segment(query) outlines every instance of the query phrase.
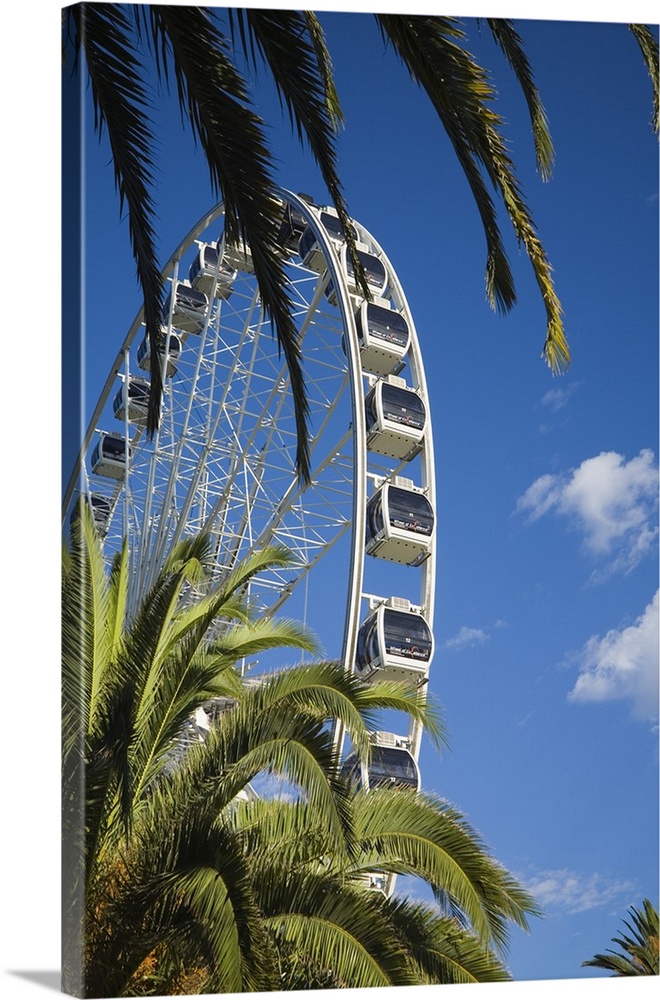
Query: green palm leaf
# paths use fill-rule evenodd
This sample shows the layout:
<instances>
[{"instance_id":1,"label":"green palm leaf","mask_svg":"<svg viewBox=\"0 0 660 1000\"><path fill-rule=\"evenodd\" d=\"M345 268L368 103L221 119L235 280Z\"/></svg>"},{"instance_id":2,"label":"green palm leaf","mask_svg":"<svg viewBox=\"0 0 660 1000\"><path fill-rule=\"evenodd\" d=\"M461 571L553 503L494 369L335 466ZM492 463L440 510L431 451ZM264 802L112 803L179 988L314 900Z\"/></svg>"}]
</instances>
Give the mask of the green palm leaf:
<instances>
[{"instance_id":1,"label":"green palm leaf","mask_svg":"<svg viewBox=\"0 0 660 1000\"><path fill-rule=\"evenodd\" d=\"M285 726L281 718L275 721L283 733L269 738L264 734L257 745L245 749L238 760L226 769L226 774L216 782L212 794L212 801L218 804L229 802L259 774L271 774L284 778L289 785L299 790L314 812L325 812L328 834L327 850L332 851L343 850L350 825L350 815L348 807L348 794L344 783L332 777L333 755L331 742L324 733L314 732L309 720L299 719L296 725Z\"/></svg>"},{"instance_id":2,"label":"green palm leaf","mask_svg":"<svg viewBox=\"0 0 660 1000\"><path fill-rule=\"evenodd\" d=\"M121 550L114 559L111 570L109 584L109 595L108 626L110 633L110 656L115 659L121 652L123 640L123 631L128 613L127 601L130 578L129 574L128 553L128 546L125 540Z\"/></svg>"},{"instance_id":3,"label":"green palm leaf","mask_svg":"<svg viewBox=\"0 0 660 1000\"><path fill-rule=\"evenodd\" d=\"M405 951L394 937L375 896L354 889L327 875L294 872L272 901L263 893L261 899L266 912L266 926L271 929L279 948L283 945L295 954L304 955L313 966L331 976L336 986L351 986L359 988L393 985L412 985L415 981ZM281 906L273 912L273 902Z\"/></svg>"},{"instance_id":4,"label":"green palm leaf","mask_svg":"<svg viewBox=\"0 0 660 1000\"><path fill-rule=\"evenodd\" d=\"M301 479L309 482L308 407L302 370L301 351L286 284L283 261L277 243L282 212L270 170L270 154L265 140L263 123L249 107L247 86L228 55L226 41L206 9L162 5L149 8L155 48L161 59L160 66L165 78L170 70L175 78L180 105L207 160L212 188L223 197L225 212L225 239L231 246L245 240L251 248L255 273L266 315L272 320L290 376L298 439L296 463Z\"/></svg>"},{"instance_id":5,"label":"green palm leaf","mask_svg":"<svg viewBox=\"0 0 660 1000\"><path fill-rule=\"evenodd\" d=\"M536 153L537 166L543 180L548 180L551 175L554 158L554 150L548 127L546 113L533 77L532 70L523 47L522 39L515 29L512 20L489 18L487 22L495 40L500 47L514 72L519 83L529 110Z\"/></svg>"},{"instance_id":6,"label":"green palm leaf","mask_svg":"<svg viewBox=\"0 0 660 1000\"><path fill-rule=\"evenodd\" d=\"M106 132L110 145L116 185L120 199L120 211L126 205L130 238L140 287L143 291L146 331L151 343L155 343L160 331L162 281L155 244L153 199L154 175L153 151L156 146L149 114L149 101L142 75L142 57L135 47L129 8L121 5L84 3L72 7L67 11L76 29L74 48L83 50L90 81L95 115L95 127L99 135ZM156 426L162 391L162 377L156 351L152 351L151 377L153 406L150 410L149 429L152 433Z\"/></svg>"},{"instance_id":7,"label":"green palm leaf","mask_svg":"<svg viewBox=\"0 0 660 1000\"><path fill-rule=\"evenodd\" d=\"M239 802L230 814L229 821L242 838L247 852L255 867L256 883L265 885L274 864L280 864L283 871L293 871L304 866L311 866L311 870L318 870L320 865L341 866L341 855L327 858L327 843L326 818L324 814L314 812L313 805L306 799L260 797ZM268 885L268 891L274 894L278 892L279 881Z\"/></svg>"},{"instance_id":8,"label":"green palm leaf","mask_svg":"<svg viewBox=\"0 0 660 1000\"><path fill-rule=\"evenodd\" d=\"M398 898L388 901L386 905L388 920L409 954L416 970L418 982L436 984L490 982L509 981L512 977L495 954L484 948L479 940L456 921L440 915L435 910L424 904Z\"/></svg>"},{"instance_id":9,"label":"green palm leaf","mask_svg":"<svg viewBox=\"0 0 660 1000\"><path fill-rule=\"evenodd\" d=\"M80 739L88 730L98 696L103 686L109 652L106 630L101 626L109 609L104 565L94 534L92 519L85 503L80 501L79 516L72 527L72 545L67 554L67 569L62 578L62 666L63 752L65 766L71 754L81 751Z\"/></svg>"},{"instance_id":10,"label":"green palm leaf","mask_svg":"<svg viewBox=\"0 0 660 1000\"><path fill-rule=\"evenodd\" d=\"M344 123L344 119L334 81L331 58L327 47L322 29L317 17L313 12L305 10L304 15L310 40L316 52L319 71L323 79L326 108L334 131L338 131Z\"/></svg>"},{"instance_id":11,"label":"green palm leaf","mask_svg":"<svg viewBox=\"0 0 660 1000\"><path fill-rule=\"evenodd\" d=\"M421 723L432 740L438 745L447 744L447 739L440 711L426 696L424 691L400 682L379 682L366 684L354 675L341 671L335 663L316 664L289 669L267 677L267 698L272 705L278 702L284 707L294 711L303 706L308 710L317 706L320 719L339 721L359 754L368 759L370 744L365 728L375 729L378 711L385 709L403 712L412 719Z\"/></svg>"},{"instance_id":12,"label":"green palm leaf","mask_svg":"<svg viewBox=\"0 0 660 1000\"><path fill-rule=\"evenodd\" d=\"M494 942L499 949L507 948L506 922L510 920L527 931L528 927L526 914L539 912L532 899L487 853L480 838L458 812L433 796L397 790L395 795L389 795L382 789L356 795L354 805L355 830L363 852L362 869L367 871L372 867L394 872L404 872L422 877L432 887L439 902L448 904L451 915L470 924L483 943Z\"/></svg>"},{"instance_id":13,"label":"green palm leaf","mask_svg":"<svg viewBox=\"0 0 660 1000\"><path fill-rule=\"evenodd\" d=\"M296 982L313 968L315 981L335 986L357 985L356 980L339 972L341 962L362 961L360 985L377 984L365 954L380 961L382 970L393 984L501 981L511 978L501 963L472 933L428 906L398 899L386 900L382 895L346 884L346 877L361 870L345 856L323 856L324 816L315 814L312 822L305 803L284 801L242 803L234 814L235 827L244 835L246 848L255 865L255 884L259 886L260 902L278 936L278 946L292 966L287 975ZM311 917L319 920L312 943L302 934L303 923ZM368 870L373 870L373 859L362 858ZM383 954L389 954L387 967L382 967ZM273 878L274 865L279 874Z\"/></svg>"},{"instance_id":14,"label":"green palm leaf","mask_svg":"<svg viewBox=\"0 0 660 1000\"><path fill-rule=\"evenodd\" d=\"M229 661L234 663L264 650L286 647L294 647L312 654L318 652L318 643L307 628L292 620L280 618L276 620L262 619L232 628L210 647L217 662Z\"/></svg>"}]
</instances>

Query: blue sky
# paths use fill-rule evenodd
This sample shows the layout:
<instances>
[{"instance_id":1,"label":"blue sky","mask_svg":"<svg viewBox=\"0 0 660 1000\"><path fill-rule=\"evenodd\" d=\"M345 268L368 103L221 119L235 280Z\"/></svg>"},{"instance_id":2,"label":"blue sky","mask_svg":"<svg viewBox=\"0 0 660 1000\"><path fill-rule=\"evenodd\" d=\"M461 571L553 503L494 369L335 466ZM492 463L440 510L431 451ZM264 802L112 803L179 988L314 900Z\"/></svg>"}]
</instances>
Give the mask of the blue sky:
<instances>
[{"instance_id":1,"label":"blue sky","mask_svg":"<svg viewBox=\"0 0 660 1000\"><path fill-rule=\"evenodd\" d=\"M424 786L447 798L466 815L498 858L534 892L547 913L526 936L514 931L508 964L516 981L599 977L580 962L609 945L629 905L658 899L658 398L658 147L649 125L652 90L634 40L623 24L518 21L546 108L557 155L553 180L543 185L535 172L528 122L521 97L488 32L469 24L469 48L494 74L513 159L554 270L574 359L569 373L554 379L539 357L544 337L544 310L528 263L502 219L520 300L508 317L495 316L484 301L484 239L468 187L431 110L383 43L369 14L331 12L322 16L347 124L339 143L339 166L350 211L381 243L402 282L420 337L432 401L438 502L438 588L430 691L445 713L452 748L441 756L424 744L421 765ZM90 231L98 242L98 273L89 280L105 343L94 347L85 393L93 397L139 305L125 225L120 225L107 151L93 142L88 152ZM200 160L185 148L177 120L169 120L162 131L159 244L163 260L213 200ZM320 178L288 130L267 87L260 87L257 101L270 122L280 184L325 200ZM48 318L40 315L32 334L44 336Z\"/></svg>"}]
</instances>

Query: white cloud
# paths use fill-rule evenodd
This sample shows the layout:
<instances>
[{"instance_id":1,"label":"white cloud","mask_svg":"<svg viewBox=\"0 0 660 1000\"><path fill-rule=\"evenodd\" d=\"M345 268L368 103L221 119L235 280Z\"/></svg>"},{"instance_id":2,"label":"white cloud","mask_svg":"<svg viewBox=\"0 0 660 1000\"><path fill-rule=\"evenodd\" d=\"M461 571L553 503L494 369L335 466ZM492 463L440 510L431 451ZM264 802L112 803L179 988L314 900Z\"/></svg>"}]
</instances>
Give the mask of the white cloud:
<instances>
[{"instance_id":1,"label":"white cloud","mask_svg":"<svg viewBox=\"0 0 660 1000\"><path fill-rule=\"evenodd\" d=\"M630 572L651 550L658 535L658 528L654 518L658 502L658 469L653 452L644 448L637 456L629 460L615 452L605 452L586 460L576 469L567 474L547 474L538 478L517 501L516 512L527 514L529 520L533 522L553 510L567 518L572 528L582 531L585 550L596 559L609 558L607 565L592 577L594 581L601 580L615 572Z\"/></svg>"},{"instance_id":2,"label":"white cloud","mask_svg":"<svg viewBox=\"0 0 660 1000\"><path fill-rule=\"evenodd\" d=\"M635 891L636 885L630 881L606 879L596 873L586 876L565 869L541 871L531 879L526 881L525 886L545 911L561 911L571 914L579 913L605 905L624 895L629 896Z\"/></svg>"},{"instance_id":3,"label":"white cloud","mask_svg":"<svg viewBox=\"0 0 660 1000\"><path fill-rule=\"evenodd\" d=\"M516 507L516 512L527 512L530 521L535 521L556 506L560 506L563 489L559 475L545 474L537 479L518 500Z\"/></svg>"},{"instance_id":4,"label":"white cloud","mask_svg":"<svg viewBox=\"0 0 660 1000\"><path fill-rule=\"evenodd\" d=\"M464 625L456 635L445 643L446 648L453 648L457 649L472 646L480 645L488 641L489 637L485 631L479 628L471 628Z\"/></svg>"},{"instance_id":5,"label":"white cloud","mask_svg":"<svg viewBox=\"0 0 660 1000\"><path fill-rule=\"evenodd\" d=\"M579 667L579 676L569 698L575 701L599 701L619 699L628 699L632 702L634 715L639 718L654 719L658 717L659 635L659 590L651 602L633 624L618 630L613 628L604 637L592 636L577 656Z\"/></svg>"},{"instance_id":6,"label":"white cloud","mask_svg":"<svg viewBox=\"0 0 660 1000\"><path fill-rule=\"evenodd\" d=\"M579 383L575 382L569 385L565 388L558 388L550 390L542 397L541 404L554 412L564 409L567 406L570 396L577 390Z\"/></svg>"}]
</instances>

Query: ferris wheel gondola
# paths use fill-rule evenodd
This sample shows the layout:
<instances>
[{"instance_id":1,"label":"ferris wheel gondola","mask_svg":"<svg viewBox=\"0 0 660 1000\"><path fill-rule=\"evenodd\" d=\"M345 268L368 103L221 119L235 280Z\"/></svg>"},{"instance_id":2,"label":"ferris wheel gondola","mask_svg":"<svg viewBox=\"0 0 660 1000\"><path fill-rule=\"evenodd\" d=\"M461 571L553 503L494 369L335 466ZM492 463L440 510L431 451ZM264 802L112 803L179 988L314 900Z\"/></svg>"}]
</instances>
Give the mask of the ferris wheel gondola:
<instances>
[{"instance_id":1,"label":"ferris wheel gondola","mask_svg":"<svg viewBox=\"0 0 660 1000\"><path fill-rule=\"evenodd\" d=\"M151 383L144 379L131 377L123 382L113 401L113 411L116 418L122 421L128 420L132 424L146 425L151 391Z\"/></svg>"},{"instance_id":2,"label":"ferris wheel gondola","mask_svg":"<svg viewBox=\"0 0 660 1000\"><path fill-rule=\"evenodd\" d=\"M385 376L401 370L405 356L410 346L410 333L407 322L402 313L373 301L364 301L357 310L356 317L357 332L363 371L370 374Z\"/></svg>"},{"instance_id":3,"label":"ferris wheel gondola","mask_svg":"<svg viewBox=\"0 0 660 1000\"><path fill-rule=\"evenodd\" d=\"M224 299L228 299L232 293L237 276L237 270L229 265L223 258L222 248L210 243L201 243L198 252L189 269L188 279L192 287L208 296Z\"/></svg>"},{"instance_id":4,"label":"ferris wheel gondola","mask_svg":"<svg viewBox=\"0 0 660 1000\"><path fill-rule=\"evenodd\" d=\"M419 765L410 750L408 737L403 737L387 732L378 731L370 734L370 758L368 763L354 751L347 756L342 766L342 775L359 787L368 790L379 788L400 788L419 791L421 784Z\"/></svg>"},{"instance_id":5,"label":"ferris wheel gondola","mask_svg":"<svg viewBox=\"0 0 660 1000\"><path fill-rule=\"evenodd\" d=\"M209 303L208 296L202 291L192 286L188 281L174 281L163 308L163 324L170 324L183 334L188 333L199 334L204 326L209 314Z\"/></svg>"},{"instance_id":6,"label":"ferris wheel gondola","mask_svg":"<svg viewBox=\"0 0 660 1000\"><path fill-rule=\"evenodd\" d=\"M167 378L171 378L177 372L176 363L182 351L182 338L173 331L168 332L167 326L162 326L156 347L156 351L162 363L166 361L165 373ZM136 358L139 368L145 371L150 371L151 355L151 346L149 340L145 337L140 343L137 349Z\"/></svg>"},{"instance_id":7,"label":"ferris wheel gondola","mask_svg":"<svg viewBox=\"0 0 660 1000\"><path fill-rule=\"evenodd\" d=\"M367 553L378 558L410 565L418 565L430 555L434 538L435 516L433 509L424 491L414 487L412 481L401 477L395 477L393 481L381 484L368 501L365 545Z\"/></svg>"},{"instance_id":8,"label":"ferris wheel gondola","mask_svg":"<svg viewBox=\"0 0 660 1000\"><path fill-rule=\"evenodd\" d=\"M367 446L370 451L392 458L409 461L418 454L427 436L427 408L422 392L408 386L404 378L389 375L376 381L367 393L365 400Z\"/></svg>"},{"instance_id":9,"label":"ferris wheel gondola","mask_svg":"<svg viewBox=\"0 0 660 1000\"><path fill-rule=\"evenodd\" d=\"M431 627L421 611L404 598L392 597L380 603L374 612L367 617L361 626L358 636L355 666L358 675L367 680L371 678L401 681L411 684L418 684L420 680L425 679L433 656L434 642Z\"/></svg>"},{"instance_id":10,"label":"ferris wheel gondola","mask_svg":"<svg viewBox=\"0 0 660 1000\"><path fill-rule=\"evenodd\" d=\"M125 437L118 433L101 431L91 453L90 461L91 473L96 476L113 479L124 480L126 475L131 447L127 442Z\"/></svg>"}]
</instances>

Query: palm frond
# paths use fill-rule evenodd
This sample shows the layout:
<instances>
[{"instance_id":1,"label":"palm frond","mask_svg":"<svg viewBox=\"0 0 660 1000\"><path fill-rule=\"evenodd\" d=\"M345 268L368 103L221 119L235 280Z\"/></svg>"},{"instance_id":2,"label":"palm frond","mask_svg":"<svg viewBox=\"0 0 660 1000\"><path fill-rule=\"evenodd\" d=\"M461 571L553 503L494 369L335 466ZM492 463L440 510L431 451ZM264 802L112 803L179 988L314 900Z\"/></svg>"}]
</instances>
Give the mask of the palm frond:
<instances>
[{"instance_id":1,"label":"palm frond","mask_svg":"<svg viewBox=\"0 0 660 1000\"><path fill-rule=\"evenodd\" d=\"M229 10L230 20L237 18L241 26L241 36L248 34L252 45L247 51L254 53L255 47L269 67L281 101L285 105L300 142L306 138L340 219L357 280L364 295L371 299L371 293L357 251L337 171L334 138L339 111L338 98L333 84L330 62L321 27L315 15L297 11L265 10L254 8Z\"/></svg>"},{"instance_id":2,"label":"palm frond","mask_svg":"<svg viewBox=\"0 0 660 1000\"><path fill-rule=\"evenodd\" d=\"M343 854L327 858L326 814L315 814L311 805L306 799L259 797L237 803L227 818L234 830L241 835L247 853L254 867L257 885L264 883L275 863L284 872L294 871L305 866L311 866L314 871L321 865L341 866ZM270 884L268 892L277 893L279 884Z\"/></svg>"},{"instance_id":3,"label":"palm frond","mask_svg":"<svg viewBox=\"0 0 660 1000\"><path fill-rule=\"evenodd\" d=\"M325 875L306 874L288 879L284 892L278 894L278 901L286 903L286 908L273 912L265 899L266 924L272 931L279 946L286 945L294 954L305 956L314 967L331 974L336 985L360 988L394 985L411 985L415 982L404 950L393 936L375 898L350 888Z\"/></svg>"},{"instance_id":4,"label":"palm frond","mask_svg":"<svg viewBox=\"0 0 660 1000\"><path fill-rule=\"evenodd\" d=\"M125 676L135 684L137 697L135 709L135 720L137 727L151 709L151 701L169 651L172 647L172 626L177 614L182 590L186 582L185 567L174 573L163 573L147 595L132 622L125 639L125 652L119 664Z\"/></svg>"},{"instance_id":5,"label":"palm frond","mask_svg":"<svg viewBox=\"0 0 660 1000\"><path fill-rule=\"evenodd\" d=\"M354 818L356 834L360 839L364 856L362 868L370 864L388 871L406 872L423 878L433 889L438 899L449 903L451 915L465 924L469 923L483 943L494 942L499 949L507 947L506 921L510 920L527 931L527 914L538 914L538 908L528 893L495 862L485 849L481 839L458 812L433 796L409 793L398 789L395 797L380 790L373 790L366 794L357 794L354 803Z\"/></svg>"},{"instance_id":6,"label":"palm frond","mask_svg":"<svg viewBox=\"0 0 660 1000\"><path fill-rule=\"evenodd\" d=\"M356 694L356 703L365 721L369 721L372 712L387 709L404 713L411 719L423 726L426 735L438 750L449 748L450 744L448 733L442 710L428 695L425 687L419 688L412 687L404 682L390 681L371 681L367 683L358 683Z\"/></svg>"},{"instance_id":7,"label":"palm frond","mask_svg":"<svg viewBox=\"0 0 660 1000\"><path fill-rule=\"evenodd\" d=\"M344 123L344 117L335 85L330 54L325 41L325 37L317 16L312 11L304 10L304 15L310 40L315 49L319 68L324 83L326 108L334 131L337 132Z\"/></svg>"},{"instance_id":8,"label":"palm frond","mask_svg":"<svg viewBox=\"0 0 660 1000\"><path fill-rule=\"evenodd\" d=\"M131 762L134 790L133 811L138 810L140 797L145 793L149 794L153 782L157 780L179 749L183 750L185 735L196 710L205 702L220 696L233 697L240 688L240 681L234 669L226 664L219 669L215 662L205 662L204 658L192 656L186 647L191 645L185 641L180 650L169 658L159 676L158 686L149 702L151 707L136 726L131 749Z\"/></svg>"},{"instance_id":9,"label":"palm frond","mask_svg":"<svg viewBox=\"0 0 660 1000\"><path fill-rule=\"evenodd\" d=\"M262 619L231 628L210 647L218 663L228 661L234 663L244 658L269 649L292 647L311 653L318 652L318 642L308 629L293 620L279 618L277 619Z\"/></svg>"},{"instance_id":10,"label":"palm frond","mask_svg":"<svg viewBox=\"0 0 660 1000\"><path fill-rule=\"evenodd\" d=\"M335 762L331 740L320 729L315 731L313 720L301 718L288 725L280 715L269 728L277 729L277 735L262 734L259 742L245 748L233 764L229 765L213 789L212 798L220 802L229 802L260 774L274 775L282 778L302 795L315 813L324 813L327 825L329 853L346 849L347 836L351 823L346 783L332 775Z\"/></svg>"},{"instance_id":11,"label":"palm frond","mask_svg":"<svg viewBox=\"0 0 660 1000\"><path fill-rule=\"evenodd\" d=\"M346 672L336 663L319 663L298 666L259 678L261 693L251 693L249 697L263 699L263 704L287 706L290 711L301 709L307 711L318 710L320 718L329 721L340 721L357 751L367 758L369 751L368 729L376 728L378 710L387 709L402 712L423 725L430 738L438 745L447 745L447 738L440 711L422 692L400 682L379 682L366 684L356 676Z\"/></svg>"},{"instance_id":12,"label":"palm frond","mask_svg":"<svg viewBox=\"0 0 660 1000\"><path fill-rule=\"evenodd\" d=\"M641 24L633 23L628 25L638 43L652 83L653 93L653 112L651 122L653 129L657 134L660 130L660 63L658 42L648 26Z\"/></svg>"},{"instance_id":13,"label":"palm frond","mask_svg":"<svg viewBox=\"0 0 660 1000\"><path fill-rule=\"evenodd\" d=\"M120 551L113 561L110 574L109 585L109 598L108 621L110 652L111 658L116 658L122 650L123 632L128 614L127 603L130 576L128 554L128 545L125 539Z\"/></svg>"},{"instance_id":14,"label":"palm frond","mask_svg":"<svg viewBox=\"0 0 660 1000\"><path fill-rule=\"evenodd\" d=\"M262 621L230 629L224 638L205 646L206 627L202 625L193 633L179 638L177 648L161 661L159 669L150 674L148 690L144 691L142 699L143 711L137 716L131 754L134 771L134 793L137 797L143 790L149 788L171 756L173 748L181 738L193 714L203 703L219 696L232 697L240 701L245 693L234 665L241 658L263 650L294 646L314 651L315 645L304 629L286 620Z\"/></svg>"},{"instance_id":15,"label":"palm frond","mask_svg":"<svg viewBox=\"0 0 660 1000\"><path fill-rule=\"evenodd\" d=\"M76 28L74 43L76 50L83 50L90 81L95 117L95 128L99 134L106 132L111 149L115 180L120 199L120 212L126 204L130 239L140 288L144 296L144 313L147 336L153 346L159 336L162 299L162 280L155 243L153 198L155 138L149 113L149 103L141 69L142 60L135 48L133 31L128 10L120 5L82 3L67 10ZM162 395L162 379L156 351L152 351L151 390L148 430L152 434L157 427Z\"/></svg>"},{"instance_id":16,"label":"palm frond","mask_svg":"<svg viewBox=\"0 0 660 1000\"><path fill-rule=\"evenodd\" d=\"M278 547L270 547L243 560L215 592L192 603L182 609L178 607L189 564L189 559L176 560L174 564L180 567L176 573L163 572L156 586L148 596L129 638L129 647L146 630L151 642L138 644L142 652L134 654L137 662L145 666L139 683L131 753L135 795L139 794L150 785L191 715L203 702L236 687L235 683L227 683L227 674L239 659L259 651L286 646L295 646L313 651L317 645L305 630L286 620L262 620L230 627L229 613L237 608L233 601L234 591L264 567L287 564L290 558L287 551ZM223 636L209 642L209 630L220 619L226 622Z\"/></svg>"},{"instance_id":17,"label":"palm frond","mask_svg":"<svg viewBox=\"0 0 660 1000\"><path fill-rule=\"evenodd\" d=\"M292 552L282 545L267 545L262 548L248 553L230 572L221 582L217 589L218 597L227 597L231 594L244 590L249 582L258 574L273 568L284 568L292 564L293 558Z\"/></svg>"},{"instance_id":18,"label":"palm frond","mask_svg":"<svg viewBox=\"0 0 660 1000\"><path fill-rule=\"evenodd\" d=\"M496 18L488 18L487 23L495 40L500 47L514 72L522 90L530 115L538 170L544 182L550 178L554 159L554 149L549 131L546 113L534 80L530 64L523 47L522 41L511 20Z\"/></svg>"},{"instance_id":19,"label":"palm frond","mask_svg":"<svg viewBox=\"0 0 660 1000\"><path fill-rule=\"evenodd\" d=\"M193 583L202 583L210 574L214 565L214 556L212 539L208 532L201 532L199 534L181 539L169 552L163 566L163 572L171 573L183 571L187 580Z\"/></svg>"},{"instance_id":20,"label":"palm frond","mask_svg":"<svg viewBox=\"0 0 660 1000\"><path fill-rule=\"evenodd\" d=\"M174 649L185 635L195 631L198 637L198 644L209 640L208 631L216 619L228 622L235 620L247 624L252 618L249 605L244 595L250 581L258 574L272 568L288 567L292 559L291 553L282 546L267 546L262 549L250 553L238 562L229 573L216 584L210 585L209 592L204 595L197 595L196 599L179 605L169 624L167 643L162 646L162 656L167 656L170 649ZM187 576L187 562L179 568L183 572L182 585ZM313 645L312 637L307 635L303 641L301 633L300 640Z\"/></svg>"},{"instance_id":21,"label":"palm frond","mask_svg":"<svg viewBox=\"0 0 660 1000\"><path fill-rule=\"evenodd\" d=\"M71 547L67 552L67 570L62 579L62 712L63 760L65 767L70 754L84 752L82 747L100 691L103 687L108 655L107 637L103 626L105 610L107 606L107 583L104 566L87 504L81 499L71 534Z\"/></svg>"},{"instance_id":22,"label":"palm frond","mask_svg":"<svg viewBox=\"0 0 660 1000\"><path fill-rule=\"evenodd\" d=\"M153 5L149 10L156 49L172 68L181 108L203 150L209 169L212 187L223 196L225 215L225 239L232 246L246 240L252 252L254 269L266 315L272 322L289 371L297 431L296 467L302 482L309 482L308 404L303 375L301 349L286 284L283 260L277 242L281 218L281 207L270 170L270 155L265 139L263 123L248 105L248 92L245 82L228 56L225 38L215 25L211 11L203 8Z\"/></svg>"},{"instance_id":23,"label":"palm frond","mask_svg":"<svg viewBox=\"0 0 660 1000\"><path fill-rule=\"evenodd\" d=\"M499 229L494 205L478 168L476 143L472 133L482 130L480 119L485 109L485 101L494 97L481 69L457 42L464 37L455 19L400 15L376 15L383 36L389 40L413 79L428 95L444 127L468 182L481 218L487 245L486 290L488 301L504 313L517 301L513 279Z\"/></svg>"},{"instance_id":24,"label":"palm frond","mask_svg":"<svg viewBox=\"0 0 660 1000\"><path fill-rule=\"evenodd\" d=\"M484 948L476 937L467 931L455 920L439 915L437 910L423 903L403 898L393 897L384 904L393 933L397 935L408 953L415 968L417 982L432 984L448 984L509 981L512 977L499 959L489 950Z\"/></svg>"}]
</instances>

